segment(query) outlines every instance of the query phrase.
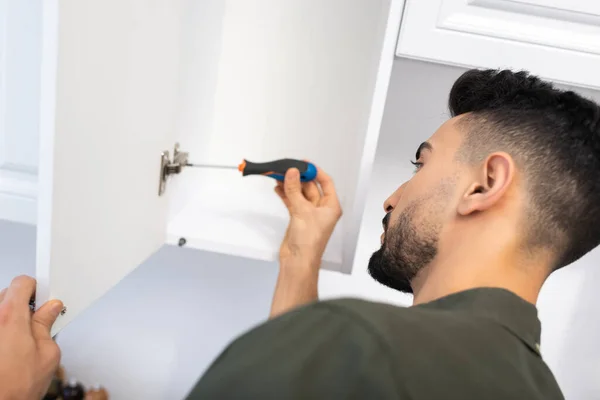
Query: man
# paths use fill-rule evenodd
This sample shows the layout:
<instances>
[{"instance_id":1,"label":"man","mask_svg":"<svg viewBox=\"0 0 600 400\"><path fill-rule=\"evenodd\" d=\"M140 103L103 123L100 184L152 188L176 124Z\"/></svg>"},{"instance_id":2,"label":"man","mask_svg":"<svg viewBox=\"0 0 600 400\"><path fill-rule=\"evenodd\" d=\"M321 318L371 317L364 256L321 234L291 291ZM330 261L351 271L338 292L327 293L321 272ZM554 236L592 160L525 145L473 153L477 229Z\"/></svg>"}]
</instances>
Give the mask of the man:
<instances>
[{"instance_id":1,"label":"man","mask_svg":"<svg viewBox=\"0 0 600 400\"><path fill-rule=\"evenodd\" d=\"M540 355L540 325L534 305L543 282L555 270L573 262L598 245L600 237L600 107L572 93L555 90L551 85L525 73L470 70L458 79L451 91L449 105L453 118L440 127L417 151L413 178L399 187L386 201L382 247L372 255L368 268L373 279L398 290L414 294L414 307L403 308L357 300L317 301L317 281L321 257L341 211L332 180L320 169L316 183L300 184L298 170L287 171L285 183L275 188L290 212L290 223L280 251L280 268L271 311L271 320L237 339L219 356L189 395L189 399L462 399L563 399L559 387ZM19 329L5 308L22 310L31 286L17 298L0 302L0 379L3 383L14 347L21 346L33 354L21 367L38 387L47 379L47 371L32 366L40 357L29 343L19 343L21 336L30 336L28 324L48 330L55 313L34 314L31 321L21 314ZM37 340L49 345L48 337L42 334Z\"/></svg>"},{"instance_id":2,"label":"man","mask_svg":"<svg viewBox=\"0 0 600 400\"><path fill-rule=\"evenodd\" d=\"M320 170L317 178L322 195L315 184L300 184L297 171L287 171L285 185L275 188L290 212L290 224L280 252L280 269L271 312L273 319L238 339L222 353L191 392L189 399L271 398L276 399L398 399L425 400L563 399L560 389L540 355L540 325L534 305L543 283L552 272L577 260L600 243L600 106L573 93L557 91L553 86L523 72L470 70L461 76L450 91L449 106L453 118L441 126L416 152L415 174L384 202L382 247L372 255L368 268L371 276L382 284L414 295L414 307L404 308L355 300L316 302L319 260L341 212L331 180Z\"/></svg>"}]
</instances>

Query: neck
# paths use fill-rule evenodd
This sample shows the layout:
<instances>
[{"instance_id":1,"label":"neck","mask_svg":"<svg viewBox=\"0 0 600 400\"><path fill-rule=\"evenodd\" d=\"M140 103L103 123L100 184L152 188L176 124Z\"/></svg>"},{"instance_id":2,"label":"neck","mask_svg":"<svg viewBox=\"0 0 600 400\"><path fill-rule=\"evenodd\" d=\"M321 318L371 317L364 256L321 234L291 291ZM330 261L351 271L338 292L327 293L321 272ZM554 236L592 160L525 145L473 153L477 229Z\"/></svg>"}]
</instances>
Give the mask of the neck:
<instances>
[{"instance_id":1,"label":"neck","mask_svg":"<svg viewBox=\"0 0 600 400\"><path fill-rule=\"evenodd\" d=\"M485 287L502 288L512 292L530 303L535 304L543 283L547 277L546 266L541 257L524 260L521 252L509 251L508 246L495 247L489 244L480 247L459 245L445 254L440 253L432 263L421 271L412 282L414 297L414 304L422 304L458 292L471 289ZM483 249L473 252L473 248Z\"/></svg>"}]
</instances>

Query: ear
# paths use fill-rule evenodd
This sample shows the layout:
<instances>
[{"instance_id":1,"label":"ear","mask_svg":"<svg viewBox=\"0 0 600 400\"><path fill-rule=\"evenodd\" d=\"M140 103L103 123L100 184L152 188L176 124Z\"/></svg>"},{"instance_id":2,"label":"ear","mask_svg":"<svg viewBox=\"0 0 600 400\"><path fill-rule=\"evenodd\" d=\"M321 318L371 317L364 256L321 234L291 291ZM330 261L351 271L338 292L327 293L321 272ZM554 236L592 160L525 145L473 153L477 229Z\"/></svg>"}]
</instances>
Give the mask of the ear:
<instances>
[{"instance_id":1,"label":"ear","mask_svg":"<svg viewBox=\"0 0 600 400\"><path fill-rule=\"evenodd\" d=\"M458 214L465 216L475 212L482 211L489 209L498 203L507 192L514 179L515 171L515 166L513 158L509 154L502 152L497 152L489 155L476 173L474 182L468 188L461 199L458 206Z\"/></svg>"}]
</instances>

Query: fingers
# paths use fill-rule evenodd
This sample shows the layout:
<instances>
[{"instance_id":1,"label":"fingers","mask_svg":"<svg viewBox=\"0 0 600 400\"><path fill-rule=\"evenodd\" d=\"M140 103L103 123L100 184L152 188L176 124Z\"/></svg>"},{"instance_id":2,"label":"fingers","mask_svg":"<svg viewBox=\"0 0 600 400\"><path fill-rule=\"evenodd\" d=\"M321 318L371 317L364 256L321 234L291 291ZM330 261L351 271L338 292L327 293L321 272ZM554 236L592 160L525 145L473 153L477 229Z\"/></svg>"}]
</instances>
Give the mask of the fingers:
<instances>
[{"instance_id":1,"label":"fingers","mask_svg":"<svg viewBox=\"0 0 600 400\"><path fill-rule=\"evenodd\" d=\"M84 400L105 400L108 398L105 392L97 391L90 391L86 393Z\"/></svg>"},{"instance_id":2,"label":"fingers","mask_svg":"<svg viewBox=\"0 0 600 400\"><path fill-rule=\"evenodd\" d=\"M96 388L91 390L86 393L84 400L108 400L108 395L106 391L104 389L100 388Z\"/></svg>"},{"instance_id":3,"label":"fingers","mask_svg":"<svg viewBox=\"0 0 600 400\"><path fill-rule=\"evenodd\" d=\"M307 182L302 184L302 193L305 198L311 203L315 206L317 206L321 197L321 193L318 187L315 182ZM291 204L286 195L284 189L283 182L279 181L274 189L276 193L281 199L284 203L287 208L290 208Z\"/></svg>"},{"instance_id":4,"label":"fingers","mask_svg":"<svg viewBox=\"0 0 600 400\"><path fill-rule=\"evenodd\" d=\"M311 202L313 205L317 205L319 201L321 198L321 194L319 189L317 185L314 181L310 181L302 184L302 190L303 194L307 200Z\"/></svg>"},{"instance_id":5,"label":"fingers","mask_svg":"<svg viewBox=\"0 0 600 400\"><path fill-rule=\"evenodd\" d=\"M290 205L289 201L286 196L284 191L283 184L282 182L278 182L278 183L274 190L284 203L287 208L289 209Z\"/></svg>"},{"instance_id":6,"label":"fingers","mask_svg":"<svg viewBox=\"0 0 600 400\"><path fill-rule=\"evenodd\" d=\"M5 296L7 289L5 288L0 291L0 303L2 302Z\"/></svg>"},{"instance_id":7,"label":"fingers","mask_svg":"<svg viewBox=\"0 0 600 400\"><path fill-rule=\"evenodd\" d=\"M333 181L330 176L321 169L317 167L317 171L316 182L321 186L323 193L323 197L330 198L335 198L337 201L337 195Z\"/></svg>"},{"instance_id":8,"label":"fingers","mask_svg":"<svg viewBox=\"0 0 600 400\"><path fill-rule=\"evenodd\" d=\"M36 344L38 349L38 363L37 367L41 370L41 375L50 378L55 374L60 365L61 352L59 347L56 342L51 339L41 339L43 340L38 340Z\"/></svg>"},{"instance_id":9,"label":"fingers","mask_svg":"<svg viewBox=\"0 0 600 400\"><path fill-rule=\"evenodd\" d=\"M51 300L46 303L38 310L33 314L32 321L32 331L33 335L36 340L51 340L50 330L63 308L63 303L58 300Z\"/></svg>"},{"instance_id":10,"label":"fingers","mask_svg":"<svg viewBox=\"0 0 600 400\"><path fill-rule=\"evenodd\" d=\"M304 196L302 190L302 185L300 179L300 174L298 169L294 168L290 168L287 172L285 176L284 186L284 190L285 196L289 202L290 206L289 208L295 208L304 206L307 202L307 200Z\"/></svg>"},{"instance_id":11,"label":"fingers","mask_svg":"<svg viewBox=\"0 0 600 400\"><path fill-rule=\"evenodd\" d=\"M295 207L301 207L311 203L316 206L320 203L323 205L334 206L341 209L334 183L330 176L321 169L317 168L318 172L315 181L302 183L300 180L300 174L297 169L292 168L287 171L284 182L278 182L275 191L290 211Z\"/></svg>"},{"instance_id":12,"label":"fingers","mask_svg":"<svg viewBox=\"0 0 600 400\"><path fill-rule=\"evenodd\" d=\"M24 275L15 278L7 289L4 296L3 300L12 302L16 305L20 307L22 305L24 310L27 310L29 313L29 302L32 297L35 293L36 283L35 279Z\"/></svg>"}]
</instances>

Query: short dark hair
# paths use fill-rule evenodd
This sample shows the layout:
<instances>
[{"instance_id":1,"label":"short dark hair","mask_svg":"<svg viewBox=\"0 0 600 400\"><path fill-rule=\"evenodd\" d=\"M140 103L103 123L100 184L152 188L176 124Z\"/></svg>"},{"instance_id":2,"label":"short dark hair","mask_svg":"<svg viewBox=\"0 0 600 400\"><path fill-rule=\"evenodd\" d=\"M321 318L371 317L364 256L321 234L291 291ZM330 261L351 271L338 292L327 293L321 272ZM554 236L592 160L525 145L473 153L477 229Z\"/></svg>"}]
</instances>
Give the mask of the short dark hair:
<instances>
[{"instance_id":1,"label":"short dark hair","mask_svg":"<svg viewBox=\"0 0 600 400\"><path fill-rule=\"evenodd\" d=\"M526 234L528 249L544 247L551 250L557 259L552 269L558 269L575 261L600 244L600 107L594 102L571 91L558 90L554 85L524 71L515 72L508 70L468 70L454 83L449 96L449 108L452 116L464 115L458 122L467 132L460 152L472 161L482 161L493 151L505 151L513 157L518 168L524 173L529 201L524 211L523 229Z\"/></svg>"}]
</instances>

